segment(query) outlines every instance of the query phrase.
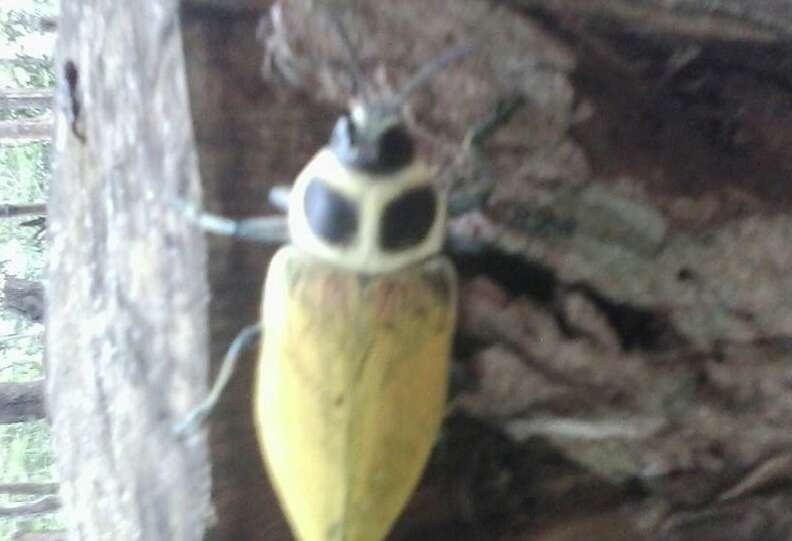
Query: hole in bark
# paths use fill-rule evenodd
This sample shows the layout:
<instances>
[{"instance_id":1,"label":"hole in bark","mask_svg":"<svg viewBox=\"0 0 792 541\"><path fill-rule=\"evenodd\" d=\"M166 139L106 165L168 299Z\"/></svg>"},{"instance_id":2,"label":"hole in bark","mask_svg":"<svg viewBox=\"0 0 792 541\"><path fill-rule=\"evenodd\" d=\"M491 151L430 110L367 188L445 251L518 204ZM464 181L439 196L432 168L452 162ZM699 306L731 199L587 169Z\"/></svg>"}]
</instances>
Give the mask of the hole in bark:
<instances>
[{"instance_id":1,"label":"hole in bark","mask_svg":"<svg viewBox=\"0 0 792 541\"><path fill-rule=\"evenodd\" d=\"M621 347L626 351L637 349L652 350L656 351L668 349L673 346L678 345L682 339L681 335L676 331L665 313L611 300L590 286L583 284L576 284L569 289L579 291L586 295L592 302L605 316L612 327L619 337Z\"/></svg>"},{"instance_id":2,"label":"hole in bark","mask_svg":"<svg viewBox=\"0 0 792 541\"><path fill-rule=\"evenodd\" d=\"M676 276L677 280L681 282L685 282L693 280L695 276L694 272L690 268L684 267L679 269Z\"/></svg>"},{"instance_id":3,"label":"hole in bark","mask_svg":"<svg viewBox=\"0 0 792 541\"><path fill-rule=\"evenodd\" d=\"M555 273L549 268L538 263L527 261L521 257L488 250L476 254L452 255L460 274L465 277L480 275L485 275L516 296L525 296L541 304L548 304L553 301L558 283Z\"/></svg>"}]
</instances>

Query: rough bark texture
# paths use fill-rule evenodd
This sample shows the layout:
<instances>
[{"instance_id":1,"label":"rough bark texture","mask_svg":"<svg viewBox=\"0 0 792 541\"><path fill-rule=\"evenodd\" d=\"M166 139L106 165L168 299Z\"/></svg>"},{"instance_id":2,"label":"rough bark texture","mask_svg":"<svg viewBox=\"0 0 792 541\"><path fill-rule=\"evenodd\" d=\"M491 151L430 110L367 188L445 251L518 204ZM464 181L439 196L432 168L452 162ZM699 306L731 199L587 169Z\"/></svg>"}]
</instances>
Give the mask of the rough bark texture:
<instances>
[{"instance_id":1,"label":"rough bark texture","mask_svg":"<svg viewBox=\"0 0 792 541\"><path fill-rule=\"evenodd\" d=\"M43 380L22 383L0 383L0 424L5 424L43 419L45 415L44 400L44 384ZM3 485L0 485L0 492L2 492Z\"/></svg>"},{"instance_id":2,"label":"rough bark texture","mask_svg":"<svg viewBox=\"0 0 792 541\"><path fill-rule=\"evenodd\" d=\"M744 541L786 539L792 536L792 425L792 280L790 167L786 154L792 142L792 82L788 71L792 14L782 1L419 0L333 2L349 33L366 76L378 89L394 91L431 56L460 41L477 43L477 54L445 72L410 102L409 112L424 154L442 167L441 181L461 185L488 182L495 186L486 206L451 223L453 239L479 242L480 251L455 255L464 283L457 355L464 377L424 483L392 537L401 540L563 540ZM228 215L261 214L270 184L290 181L327 135L351 88L344 48L314 1L247 1L183 2L180 25L166 23L172 4L152 1L152 11L94 2L90 18L67 3L62 25L84 25L91 39L80 43L78 28L65 34L59 67L75 61L80 77L65 75L59 120L60 175L50 205L53 264L49 349L58 355L52 385L55 428L65 483L65 502L76 514L80 540L105 527L119 538L197 539L207 489L201 447L187 449L167 434L167 424L203 393L203 266L201 238L167 210L167 196L179 191L197 199L188 116L192 115L206 208ZM290 540L262 472L249 413L253 359L247 359L210 425L216 522L209 538L221 540ZM209 244L211 358L217 360L236 331L255 319L268 251L214 238ZM463 153L462 138L499 100L521 94L528 102L477 151ZM169 517L158 526L178 524L190 502L193 530L113 529L132 508L143 517ZM117 44L103 58L122 58L124 80L98 58L101 43ZM181 30L184 40L190 111L174 41ZM75 415L87 457L79 457L66 425ZM85 117L85 144L74 134L74 103ZM156 484L159 466L169 471L167 488ZM141 503L154 490L157 509ZM120 496L127 485L135 487L131 501ZM94 500L93 484L110 496ZM113 513L90 504L101 499Z\"/></svg>"},{"instance_id":3,"label":"rough bark texture","mask_svg":"<svg viewBox=\"0 0 792 541\"><path fill-rule=\"evenodd\" d=\"M177 193L194 194L198 187L197 164L184 70L177 2L165 0L121 3L110 0L63 2L56 65L58 79L55 176L50 194L49 225L50 256L47 321L47 393L70 540L201 540L209 511L209 470L204 432L200 431L183 440L176 437L171 426L206 394L206 258L202 237L168 206Z\"/></svg>"}]
</instances>

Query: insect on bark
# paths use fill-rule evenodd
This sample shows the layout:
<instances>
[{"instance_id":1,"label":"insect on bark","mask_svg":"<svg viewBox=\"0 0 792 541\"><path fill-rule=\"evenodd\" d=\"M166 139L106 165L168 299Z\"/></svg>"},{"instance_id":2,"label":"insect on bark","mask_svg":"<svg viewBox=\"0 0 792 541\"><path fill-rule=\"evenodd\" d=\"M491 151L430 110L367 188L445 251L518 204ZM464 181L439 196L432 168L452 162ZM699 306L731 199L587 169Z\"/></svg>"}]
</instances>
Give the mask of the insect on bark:
<instances>
[{"instance_id":1,"label":"insect on bark","mask_svg":"<svg viewBox=\"0 0 792 541\"><path fill-rule=\"evenodd\" d=\"M252 218L239 221L197 212L182 204L182 211L207 231L263 242L276 242L286 234L289 241L272 258L265 281L260 323L244 329L230 347L210 396L176 428L182 433L198 425L211 412L241 351L261 336L254 397L256 426L264 462L295 537L305 541L376 541L384 539L415 488L437 436L445 408L451 341L456 319L457 291L456 274L449 260L440 254L446 230L447 195L432 183L433 169L419 159L402 115L403 102L438 71L471 50L460 46L428 62L396 96L375 100L366 99L338 119L328 142L301 171L289 192L274 192L287 208L287 232L279 217Z\"/></svg>"}]
</instances>

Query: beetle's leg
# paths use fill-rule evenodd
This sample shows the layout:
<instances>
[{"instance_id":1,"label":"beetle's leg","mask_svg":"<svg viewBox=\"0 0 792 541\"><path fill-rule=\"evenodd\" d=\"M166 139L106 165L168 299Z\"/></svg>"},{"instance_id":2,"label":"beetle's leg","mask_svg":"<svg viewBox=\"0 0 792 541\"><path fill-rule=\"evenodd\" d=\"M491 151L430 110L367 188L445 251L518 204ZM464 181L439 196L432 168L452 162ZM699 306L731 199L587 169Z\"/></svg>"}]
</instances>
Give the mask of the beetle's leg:
<instances>
[{"instance_id":1,"label":"beetle's leg","mask_svg":"<svg viewBox=\"0 0 792 541\"><path fill-rule=\"evenodd\" d=\"M239 239L271 244L279 244L288 242L288 230L286 218L280 215L276 216L267 216L239 219L233 219L218 215L199 211L193 206L181 200L174 200L171 205L182 213L185 217L203 230L220 235L231 236Z\"/></svg>"},{"instance_id":2,"label":"beetle's leg","mask_svg":"<svg viewBox=\"0 0 792 541\"><path fill-rule=\"evenodd\" d=\"M488 182L486 183L480 183L475 189L455 190L450 193L448 199L448 214L451 219L465 214L473 210L483 207L492 190L492 184Z\"/></svg>"},{"instance_id":3,"label":"beetle's leg","mask_svg":"<svg viewBox=\"0 0 792 541\"><path fill-rule=\"evenodd\" d=\"M178 435L184 435L190 433L202 424L211 413L232 375L240 356L257 341L261 333L260 323L256 323L246 327L238 334L229 347L225 355L217 377L209 394L204 401L193 409L180 421L174 425L173 430Z\"/></svg>"},{"instance_id":4,"label":"beetle's leg","mask_svg":"<svg viewBox=\"0 0 792 541\"><path fill-rule=\"evenodd\" d=\"M479 150L483 143L497 131L497 129L510 120L511 116L520 108L526 104L526 98L521 94L514 94L499 99L487 116L469 130L463 142L463 147L468 151L474 151Z\"/></svg>"},{"instance_id":5,"label":"beetle's leg","mask_svg":"<svg viewBox=\"0 0 792 541\"><path fill-rule=\"evenodd\" d=\"M244 240L273 244L279 244L288 242L288 229L286 219L282 216L267 216L239 219L233 219L218 215L199 211L192 205L182 200L171 200L171 205L182 213L185 217L205 231L221 235L230 236ZM269 191L269 203L285 213L288 209L291 188L286 185L276 185Z\"/></svg>"},{"instance_id":6,"label":"beetle's leg","mask_svg":"<svg viewBox=\"0 0 792 541\"><path fill-rule=\"evenodd\" d=\"M514 113L525 104L526 100L522 94L515 94L498 100L489 114L473 127L469 129L463 141L463 152L474 168L479 174L474 175L476 179L466 187L452 186L448 202L448 210L451 217L459 216L484 205L494 186L492 175L487 173L488 163L483 151L483 145L500 127L507 123Z\"/></svg>"}]
</instances>

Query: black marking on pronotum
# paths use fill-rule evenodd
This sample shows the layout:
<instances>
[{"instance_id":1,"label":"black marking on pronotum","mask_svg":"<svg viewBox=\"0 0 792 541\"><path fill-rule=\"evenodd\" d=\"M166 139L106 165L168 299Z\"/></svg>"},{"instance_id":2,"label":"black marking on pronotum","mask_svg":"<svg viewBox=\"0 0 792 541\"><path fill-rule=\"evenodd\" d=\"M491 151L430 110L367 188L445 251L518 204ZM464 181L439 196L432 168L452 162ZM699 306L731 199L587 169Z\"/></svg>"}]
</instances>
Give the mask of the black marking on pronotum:
<instances>
[{"instance_id":1,"label":"black marking on pronotum","mask_svg":"<svg viewBox=\"0 0 792 541\"><path fill-rule=\"evenodd\" d=\"M340 162L347 166L364 172L382 176L385 180L389 179L388 174L398 171L411 163L414 156L414 142L405 126L399 121L388 126L382 131L374 131L368 126L357 125L351 115L346 114L339 118L333 130L329 146Z\"/></svg>"},{"instance_id":2,"label":"black marking on pronotum","mask_svg":"<svg viewBox=\"0 0 792 541\"><path fill-rule=\"evenodd\" d=\"M330 243L337 244L346 244L355 236L358 226L358 211L355 204L328 186L320 178L313 178L309 184L304 194L304 208L307 221L313 232L320 238Z\"/></svg>"},{"instance_id":3,"label":"black marking on pronotum","mask_svg":"<svg viewBox=\"0 0 792 541\"><path fill-rule=\"evenodd\" d=\"M425 240L435 221L437 208L437 197L433 188L429 186L424 186L407 192L390 202L384 210L380 227L380 243L383 250L388 251L393 251L418 245Z\"/></svg>"}]
</instances>

